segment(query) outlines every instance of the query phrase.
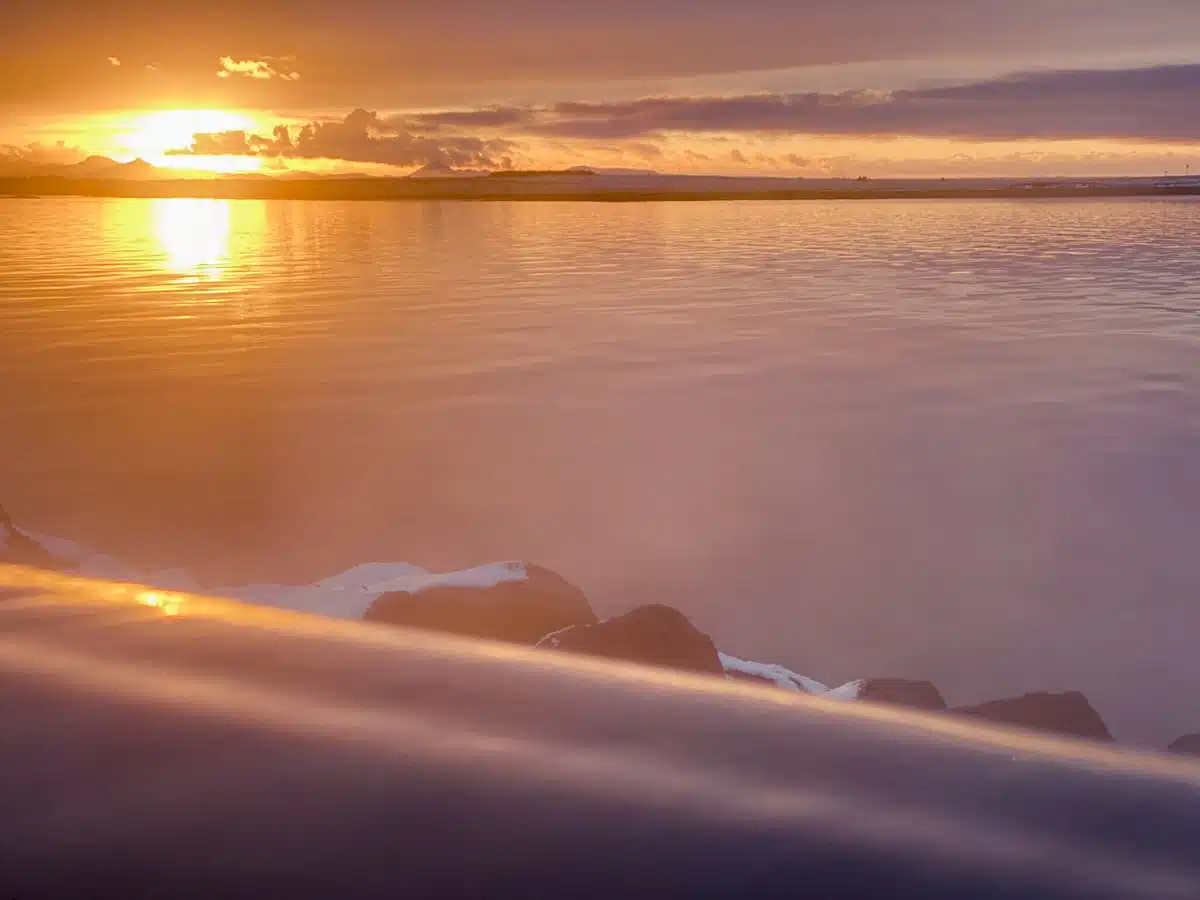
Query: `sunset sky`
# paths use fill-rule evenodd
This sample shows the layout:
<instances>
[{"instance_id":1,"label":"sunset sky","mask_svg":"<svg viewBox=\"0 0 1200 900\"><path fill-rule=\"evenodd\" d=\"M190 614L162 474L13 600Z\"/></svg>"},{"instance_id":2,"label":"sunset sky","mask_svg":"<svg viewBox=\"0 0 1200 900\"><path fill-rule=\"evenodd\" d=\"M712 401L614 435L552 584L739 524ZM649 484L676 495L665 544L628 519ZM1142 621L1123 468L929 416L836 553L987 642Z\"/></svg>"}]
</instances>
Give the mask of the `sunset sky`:
<instances>
[{"instance_id":1,"label":"sunset sky","mask_svg":"<svg viewBox=\"0 0 1200 900\"><path fill-rule=\"evenodd\" d=\"M71 163L91 154L217 171L353 171L400 174L429 163L474 168L594 165L705 173L825 176L1110 175L1200 171L1200 1L1190 0L617 0L589 4L552 0L444 0L438 3L379 0L312 0L258 5L236 0L6 0L0 48L0 159Z\"/></svg>"}]
</instances>

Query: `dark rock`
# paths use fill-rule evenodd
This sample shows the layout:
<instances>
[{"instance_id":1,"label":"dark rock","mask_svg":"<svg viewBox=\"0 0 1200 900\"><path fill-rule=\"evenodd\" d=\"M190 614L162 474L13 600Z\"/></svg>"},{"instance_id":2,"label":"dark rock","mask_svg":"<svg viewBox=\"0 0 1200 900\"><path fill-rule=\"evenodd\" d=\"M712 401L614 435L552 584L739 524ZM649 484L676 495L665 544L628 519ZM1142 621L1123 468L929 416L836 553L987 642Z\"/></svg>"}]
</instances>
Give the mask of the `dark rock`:
<instances>
[{"instance_id":1,"label":"dark rock","mask_svg":"<svg viewBox=\"0 0 1200 900\"><path fill-rule=\"evenodd\" d=\"M568 627L588 625L597 621L584 592L547 568L526 564L527 579L505 582L487 588L451 586L432 587L417 593L392 592L379 596L364 614L363 620L465 636L533 645L547 633Z\"/></svg>"},{"instance_id":2,"label":"dark rock","mask_svg":"<svg viewBox=\"0 0 1200 900\"><path fill-rule=\"evenodd\" d=\"M666 605L650 605L638 608L624 615L591 625L567 629L547 636L538 644L542 647L651 665L721 675L723 671L718 652L710 638L694 626L683 613Z\"/></svg>"},{"instance_id":3,"label":"dark rock","mask_svg":"<svg viewBox=\"0 0 1200 900\"><path fill-rule=\"evenodd\" d=\"M946 709L947 704L936 686L930 681L886 678L873 678L865 680L858 696L860 700L901 706L916 709L937 711Z\"/></svg>"},{"instance_id":4,"label":"dark rock","mask_svg":"<svg viewBox=\"0 0 1200 900\"><path fill-rule=\"evenodd\" d=\"M1172 743L1168 748L1169 752L1178 754L1200 756L1200 733L1183 736Z\"/></svg>"},{"instance_id":5,"label":"dark rock","mask_svg":"<svg viewBox=\"0 0 1200 900\"><path fill-rule=\"evenodd\" d=\"M957 715L980 718L1007 725L1104 741L1112 741L1112 737L1104 722L1083 694L1074 691L1063 693L1032 693L1016 698L1003 699L973 706L952 708L950 712Z\"/></svg>"},{"instance_id":6,"label":"dark rock","mask_svg":"<svg viewBox=\"0 0 1200 900\"><path fill-rule=\"evenodd\" d=\"M68 569L72 566L66 561L51 553L34 540L17 529L6 510L0 505L0 564L12 564L37 567L48 569Z\"/></svg>"}]
</instances>

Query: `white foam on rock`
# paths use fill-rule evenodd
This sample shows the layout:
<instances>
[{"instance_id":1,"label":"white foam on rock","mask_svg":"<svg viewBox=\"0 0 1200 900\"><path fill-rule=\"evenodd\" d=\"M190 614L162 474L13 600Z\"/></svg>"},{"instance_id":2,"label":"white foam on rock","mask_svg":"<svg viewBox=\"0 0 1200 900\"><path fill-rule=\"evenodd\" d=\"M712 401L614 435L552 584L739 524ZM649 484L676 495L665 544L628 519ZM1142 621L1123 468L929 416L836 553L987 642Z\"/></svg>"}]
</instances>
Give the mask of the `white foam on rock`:
<instances>
[{"instance_id":1,"label":"white foam on rock","mask_svg":"<svg viewBox=\"0 0 1200 900\"><path fill-rule=\"evenodd\" d=\"M154 572L142 572L107 554L100 553L80 543L49 535L25 532L49 552L74 564L78 574L101 579L135 582L162 589L204 593L254 604L337 619L362 619L373 602L382 594L397 592L416 594L435 588L462 588L487 589L505 583L529 580L527 565L517 561L499 562L456 571L437 573L404 562L376 562L361 564L309 585L254 584L204 588L184 569L171 569ZM724 671L761 679L784 689L835 700L858 700L866 681L856 680L832 689L822 683L779 665L750 661L724 653L718 653ZM557 637L574 625L543 637L538 646L557 646ZM0 549L7 547L7 528L0 528Z\"/></svg>"},{"instance_id":2,"label":"white foam on rock","mask_svg":"<svg viewBox=\"0 0 1200 900\"><path fill-rule=\"evenodd\" d=\"M823 696L828 699L837 700L858 700L867 681L859 679L829 690Z\"/></svg>"},{"instance_id":3,"label":"white foam on rock","mask_svg":"<svg viewBox=\"0 0 1200 900\"><path fill-rule=\"evenodd\" d=\"M259 584L218 588L210 592L217 595L256 604L334 618L361 619L374 601L383 594L398 592L414 594L434 588L464 588L487 589L502 583L527 580L528 574L524 564L517 562L504 562L444 573L432 573L412 564L375 562L360 565L310 585L292 586L273 584Z\"/></svg>"},{"instance_id":4,"label":"white foam on rock","mask_svg":"<svg viewBox=\"0 0 1200 900\"><path fill-rule=\"evenodd\" d=\"M782 688L815 695L826 695L830 689L824 684L778 665L759 663L746 660L723 653L719 653L722 668L727 672L733 672L758 678L771 682Z\"/></svg>"},{"instance_id":5,"label":"white foam on rock","mask_svg":"<svg viewBox=\"0 0 1200 900\"><path fill-rule=\"evenodd\" d=\"M328 589L354 589L369 590L371 586L397 579L415 576L429 576L428 572L421 567L406 563L388 562L373 562L358 565L350 569L317 582L313 586Z\"/></svg>"},{"instance_id":6,"label":"white foam on rock","mask_svg":"<svg viewBox=\"0 0 1200 900\"><path fill-rule=\"evenodd\" d=\"M550 633L542 637L535 645L535 647L542 647L557 648L560 644L560 637L567 632L575 629L577 625L571 625Z\"/></svg>"},{"instance_id":7,"label":"white foam on rock","mask_svg":"<svg viewBox=\"0 0 1200 900\"><path fill-rule=\"evenodd\" d=\"M370 589L382 592L402 592L414 594L434 588L473 588L486 589L504 583L528 580L528 571L522 562L508 561L445 573L430 573L419 570L415 573L406 574L373 584Z\"/></svg>"},{"instance_id":8,"label":"white foam on rock","mask_svg":"<svg viewBox=\"0 0 1200 900\"><path fill-rule=\"evenodd\" d=\"M168 590L202 593L259 605L339 619L361 619L375 599L383 594L393 592L419 593L434 588L490 588L502 583L528 580L528 571L524 563L515 561L500 562L457 571L434 573L412 564L401 562L376 562L361 564L308 585L288 585L268 583L204 587L186 570L141 571L112 556L98 552L80 543L63 538L31 532L25 533L51 553L73 564L75 574L98 579L131 582ZM0 529L0 549L7 545L7 529Z\"/></svg>"},{"instance_id":9,"label":"white foam on rock","mask_svg":"<svg viewBox=\"0 0 1200 900\"><path fill-rule=\"evenodd\" d=\"M836 701L851 701L860 699L861 693L867 682L863 679L855 680L834 688L830 688L820 682L779 665L759 663L742 659L723 653L719 653L721 664L726 673L731 672L756 677L773 683L778 687Z\"/></svg>"}]
</instances>

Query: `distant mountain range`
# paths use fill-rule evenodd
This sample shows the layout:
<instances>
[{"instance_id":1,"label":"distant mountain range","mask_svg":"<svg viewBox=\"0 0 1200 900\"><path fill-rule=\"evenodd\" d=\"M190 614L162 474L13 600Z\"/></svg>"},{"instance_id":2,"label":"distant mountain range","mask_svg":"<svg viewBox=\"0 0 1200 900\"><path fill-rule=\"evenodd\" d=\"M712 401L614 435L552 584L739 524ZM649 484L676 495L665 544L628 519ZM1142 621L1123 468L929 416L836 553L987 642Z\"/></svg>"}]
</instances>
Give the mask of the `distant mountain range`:
<instances>
[{"instance_id":1,"label":"distant mountain range","mask_svg":"<svg viewBox=\"0 0 1200 900\"><path fill-rule=\"evenodd\" d=\"M118 162L108 157L93 155L76 164L58 164L36 163L15 157L7 158L0 156L0 177L56 176L72 178L144 180L175 176L139 158L125 163Z\"/></svg>"},{"instance_id":2,"label":"distant mountain range","mask_svg":"<svg viewBox=\"0 0 1200 900\"><path fill-rule=\"evenodd\" d=\"M450 178L473 177L483 177L491 174L488 170L466 169L459 169L440 163L430 163L409 174L408 178L418 179L425 178Z\"/></svg>"},{"instance_id":3,"label":"distant mountain range","mask_svg":"<svg viewBox=\"0 0 1200 900\"><path fill-rule=\"evenodd\" d=\"M587 173L596 175L647 176L658 176L662 173L650 169L611 167L575 166L566 171L573 173Z\"/></svg>"},{"instance_id":4,"label":"distant mountain range","mask_svg":"<svg viewBox=\"0 0 1200 900\"><path fill-rule=\"evenodd\" d=\"M475 177L510 178L531 177L568 177L602 175L645 176L658 176L658 172L648 169L577 166L564 169L536 170L504 169L492 171L477 169L460 169L439 163L431 163L408 175L412 178L452 178Z\"/></svg>"}]
</instances>

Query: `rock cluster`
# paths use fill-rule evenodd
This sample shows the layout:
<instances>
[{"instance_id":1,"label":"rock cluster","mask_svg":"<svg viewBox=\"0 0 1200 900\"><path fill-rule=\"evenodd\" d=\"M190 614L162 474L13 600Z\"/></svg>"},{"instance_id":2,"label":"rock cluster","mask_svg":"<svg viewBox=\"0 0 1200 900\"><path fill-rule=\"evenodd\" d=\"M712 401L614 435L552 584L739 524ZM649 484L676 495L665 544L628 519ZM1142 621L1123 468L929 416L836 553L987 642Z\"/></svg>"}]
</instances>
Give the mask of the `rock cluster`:
<instances>
[{"instance_id":1,"label":"rock cluster","mask_svg":"<svg viewBox=\"0 0 1200 900\"><path fill-rule=\"evenodd\" d=\"M968 706L949 707L939 689L929 681L898 678L868 678L833 687L779 665L751 661L720 652L712 639L675 608L660 604L639 607L620 616L599 620L582 590L549 569L528 563L505 563L438 575L406 564L366 564L308 587L253 586L217 592L242 599L329 615L364 619L368 622L531 646L551 651L577 654L750 682L837 701L863 701L992 722L999 725L1106 742L1114 740L1102 718L1081 692L1035 693ZM6 511L0 506L0 563L73 570L79 561L58 556L15 526ZM1200 733L1181 737L1168 747L1172 753L1200 756Z\"/></svg>"},{"instance_id":2,"label":"rock cluster","mask_svg":"<svg viewBox=\"0 0 1200 900\"><path fill-rule=\"evenodd\" d=\"M434 587L415 592L389 592L376 599L363 618L369 621L529 645L552 650L756 682L834 700L856 700L985 720L1001 725L1109 742L1113 739L1106 725L1084 695L1078 692L1036 693L971 706L949 707L938 688L930 681L895 678L867 678L833 688L780 666L757 663L720 653L712 639L675 608L659 604L643 606L619 616L599 621L582 591L549 570L526 564L527 578L484 587Z\"/></svg>"}]
</instances>

